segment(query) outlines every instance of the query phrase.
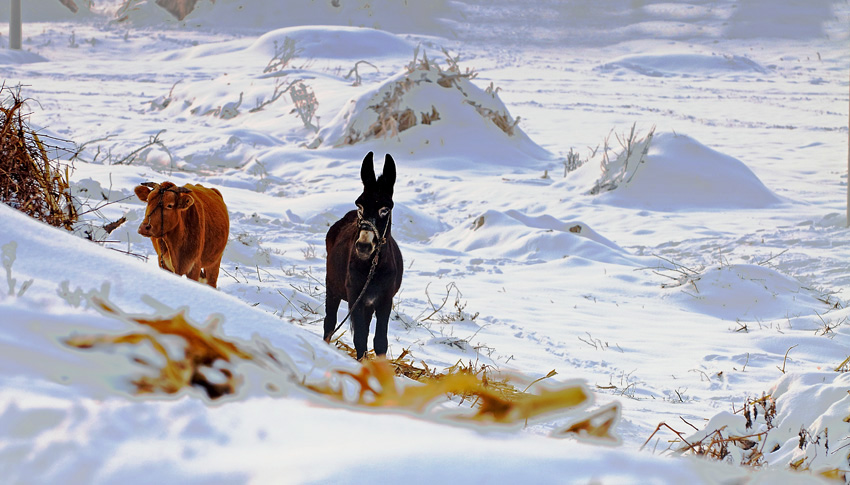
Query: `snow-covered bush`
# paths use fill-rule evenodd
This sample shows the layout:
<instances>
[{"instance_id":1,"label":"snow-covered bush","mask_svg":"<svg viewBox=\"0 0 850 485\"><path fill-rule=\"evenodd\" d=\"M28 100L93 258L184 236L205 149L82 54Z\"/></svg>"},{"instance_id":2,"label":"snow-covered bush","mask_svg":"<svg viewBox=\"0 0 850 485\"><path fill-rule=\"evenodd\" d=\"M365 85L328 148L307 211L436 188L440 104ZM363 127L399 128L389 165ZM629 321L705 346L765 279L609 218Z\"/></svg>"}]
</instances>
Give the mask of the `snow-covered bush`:
<instances>
[{"instance_id":1,"label":"snow-covered bush","mask_svg":"<svg viewBox=\"0 0 850 485\"><path fill-rule=\"evenodd\" d=\"M708 456L735 464L809 470L827 477L850 483L850 476L847 472L850 462L850 381L850 373L822 372L821 373L785 374L773 387L770 393L754 399L748 399L742 408L733 413L723 412L713 417L703 429L685 438L677 450L684 453Z\"/></svg>"},{"instance_id":2,"label":"snow-covered bush","mask_svg":"<svg viewBox=\"0 0 850 485\"><path fill-rule=\"evenodd\" d=\"M591 194L597 194L615 189L621 185L630 182L640 167L644 163L655 131L654 127L642 138L638 138L634 123L628 136L624 135L614 134L620 146L620 152L616 154L612 158L611 154L614 149L609 146L610 135L605 139L600 166L602 174L590 191Z\"/></svg>"},{"instance_id":3,"label":"snow-covered bush","mask_svg":"<svg viewBox=\"0 0 850 485\"><path fill-rule=\"evenodd\" d=\"M443 66L423 53L420 60L418 47L413 59L404 70L377 88L356 99L352 99L328 125L320 131L310 147L351 145L372 139L399 137L400 133L418 125L430 125L463 112L477 113L483 120L488 120L508 136L515 136L519 119L511 116L491 84L485 91L470 82L478 75L471 68L461 69L457 57L452 56L444 48L445 62Z\"/></svg>"}]
</instances>

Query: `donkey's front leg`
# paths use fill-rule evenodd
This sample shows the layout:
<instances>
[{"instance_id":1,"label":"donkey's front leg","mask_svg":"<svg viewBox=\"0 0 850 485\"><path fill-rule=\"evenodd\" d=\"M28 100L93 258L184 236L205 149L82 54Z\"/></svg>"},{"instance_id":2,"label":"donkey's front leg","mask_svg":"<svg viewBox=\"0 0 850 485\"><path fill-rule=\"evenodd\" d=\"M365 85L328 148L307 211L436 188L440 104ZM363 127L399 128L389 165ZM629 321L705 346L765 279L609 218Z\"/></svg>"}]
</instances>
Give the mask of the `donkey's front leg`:
<instances>
[{"instance_id":1,"label":"donkey's front leg","mask_svg":"<svg viewBox=\"0 0 850 485\"><path fill-rule=\"evenodd\" d=\"M333 333L337 324L337 314L341 299L341 298L328 291L326 295L325 309L326 313L324 320L324 333L323 337L326 343L330 343L331 338L333 337Z\"/></svg>"},{"instance_id":2,"label":"donkey's front leg","mask_svg":"<svg viewBox=\"0 0 850 485\"><path fill-rule=\"evenodd\" d=\"M374 349L377 356L385 356L388 348L388 339L387 335L388 331L388 322L392 306L391 302L383 303L376 310L376 327L374 339Z\"/></svg>"},{"instance_id":3,"label":"donkey's front leg","mask_svg":"<svg viewBox=\"0 0 850 485\"><path fill-rule=\"evenodd\" d=\"M357 360L361 360L365 354L367 350L369 330L371 320L373 312L371 308L367 308L361 303L355 308L354 308L351 315L354 333L353 338L356 352Z\"/></svg>"}]
</instances>

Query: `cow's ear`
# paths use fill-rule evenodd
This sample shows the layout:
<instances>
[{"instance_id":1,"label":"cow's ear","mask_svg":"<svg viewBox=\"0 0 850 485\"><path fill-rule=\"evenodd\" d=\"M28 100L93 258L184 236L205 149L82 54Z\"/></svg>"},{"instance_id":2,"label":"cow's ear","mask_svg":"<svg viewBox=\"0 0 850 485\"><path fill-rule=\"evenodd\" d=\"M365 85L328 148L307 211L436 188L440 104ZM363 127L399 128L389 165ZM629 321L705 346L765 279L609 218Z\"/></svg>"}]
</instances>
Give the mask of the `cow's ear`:
<instances>
[{"instance_id":1,"label":"cow's ear","mask_svg":"<svg viewBox=\"0 0 850 485\"><path fill-rule=\"evenodd\" d=\"M177 207L180 210L186 210L194 204L194 199L191 194L184 193L179 196Z\"/></svg>"},{"instance_id":2,"label":"cow's ear","mask_svg":"<svg viewBox=\"0 0 850 485\"><path fill-rule=\"evenodd\" d=\"M139 185L135 187L135 193L139 199L143 202L147 202L148 197L151 192L151 188L143 185Z\"/></svg>"}]
</instances>

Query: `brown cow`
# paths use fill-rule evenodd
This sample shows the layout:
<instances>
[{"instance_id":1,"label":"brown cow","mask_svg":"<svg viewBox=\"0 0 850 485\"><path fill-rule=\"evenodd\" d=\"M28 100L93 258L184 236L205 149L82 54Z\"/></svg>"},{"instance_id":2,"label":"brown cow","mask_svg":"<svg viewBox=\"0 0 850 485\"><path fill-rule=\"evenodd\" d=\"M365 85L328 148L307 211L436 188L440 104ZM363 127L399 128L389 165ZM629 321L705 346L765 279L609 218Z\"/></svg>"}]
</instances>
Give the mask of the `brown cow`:
<instances>
[{"instance_id":1,"label":"brown cow","mask_svg":"<svg viewBox=\"0 0 850 485\"><path fill-rule=\"evenodd\" d=\"M135 192L140 200L147 203L144 219L138 230L139 234L150 238L158 257L160 267L179 275L186 275L190 279L206 283L215 288L222 256L228 239L229 229L229 216L221 193L216 189L190 184L179 187L170 182L159 184L147 182L136 187Z\"/></svg>"}]
</instances>

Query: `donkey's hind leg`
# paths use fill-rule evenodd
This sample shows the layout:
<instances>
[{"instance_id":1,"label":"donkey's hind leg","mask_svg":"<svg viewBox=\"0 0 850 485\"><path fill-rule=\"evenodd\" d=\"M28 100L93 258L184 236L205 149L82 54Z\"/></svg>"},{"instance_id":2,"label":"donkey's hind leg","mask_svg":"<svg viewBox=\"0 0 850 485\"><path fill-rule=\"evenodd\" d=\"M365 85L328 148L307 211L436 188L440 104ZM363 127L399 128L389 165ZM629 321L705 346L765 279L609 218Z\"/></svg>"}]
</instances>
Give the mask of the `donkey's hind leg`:
<instances>
[{"instance_id":1,"label":"donkey's hind leg","mask_svg":"<svg viewBox=\"0 0 850 485\"><path fill-rule=\"evenodd\" d=\"M330 343L335 328L337 323L337 314L339 307L341 298L328 291L326 295L325 309L326 313L324 320L324 337L325 342Z\"/></svg>"}]
</instances>

